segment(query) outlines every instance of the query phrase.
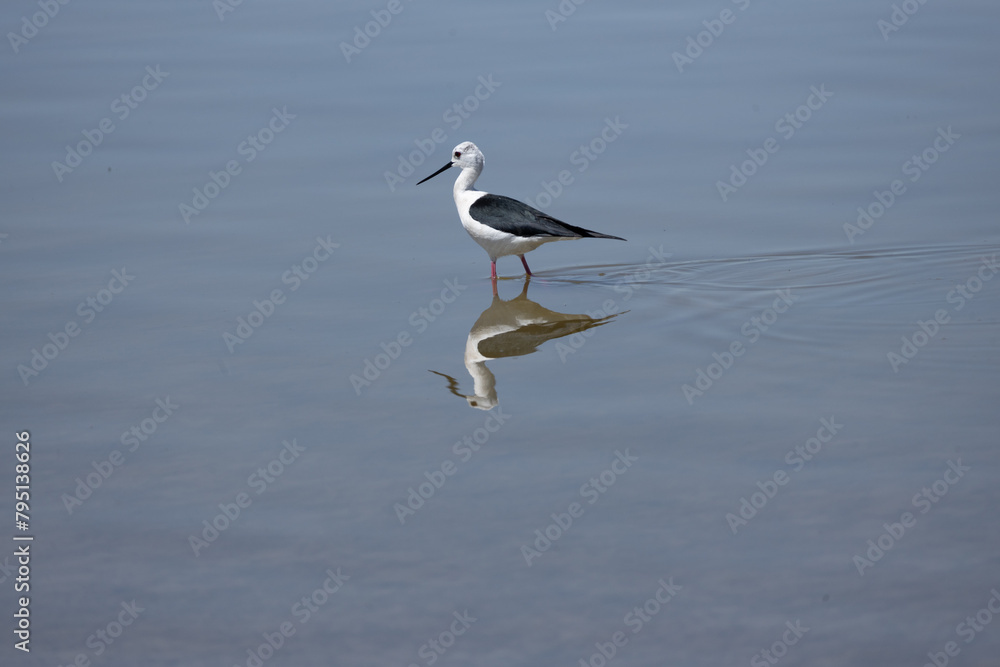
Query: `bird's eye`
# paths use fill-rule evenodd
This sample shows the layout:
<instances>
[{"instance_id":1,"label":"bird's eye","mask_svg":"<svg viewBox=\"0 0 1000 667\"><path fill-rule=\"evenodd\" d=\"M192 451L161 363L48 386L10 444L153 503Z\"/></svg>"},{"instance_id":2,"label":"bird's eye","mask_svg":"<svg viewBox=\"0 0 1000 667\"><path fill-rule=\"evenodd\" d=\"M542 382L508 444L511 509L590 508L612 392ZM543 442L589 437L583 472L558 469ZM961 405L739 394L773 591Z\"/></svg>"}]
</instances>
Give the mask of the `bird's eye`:
<instances>
[{"instance_id":1,"label":"bird's eye","mask_svg":"<svg viewBox=\"0 0 1000 667\"><path fill-rule=\"evenodd\" d=\"M456 158L460 158L461 156L461 152L459 151L455 151L454 153L454 157Z\"/></svg>"}]
</instances>

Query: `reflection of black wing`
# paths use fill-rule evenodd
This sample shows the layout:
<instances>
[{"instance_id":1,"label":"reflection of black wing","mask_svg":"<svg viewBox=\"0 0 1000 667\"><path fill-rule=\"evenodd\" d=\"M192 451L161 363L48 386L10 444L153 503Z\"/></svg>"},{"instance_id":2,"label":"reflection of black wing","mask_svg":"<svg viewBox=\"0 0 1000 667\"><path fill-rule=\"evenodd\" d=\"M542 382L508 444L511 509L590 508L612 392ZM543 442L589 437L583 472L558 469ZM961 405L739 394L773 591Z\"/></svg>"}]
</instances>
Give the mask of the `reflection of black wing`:
<instances>
[{"instance_id":1,"label":"reflection of black wing","mask_svg":"<svg viewBox=\"0 0 1000 667\"><path fill-rule=\"evenodd\" d=\"M499 358L524 355L535 352L539 346L550 340L574 334L607 323L609 317L599 320L590 319L561 321L526 325L515 330L499 334L480 341L478 345L478 351L486 358Z\"/></svg>"},{"instance_id":2,"label":"reflection of black wing","mask_svg":"<svg viewBox=\"0 0 1000 667\"><path fill-rule=\"evenodd\" d=\"M623 239L570 225L545 214L545 213L511 198L499 195L486 194L474 202L470 208L470 215L477 221L494 229L520 237L546 236L550 237Z\"/></svg>"}]
</instances>

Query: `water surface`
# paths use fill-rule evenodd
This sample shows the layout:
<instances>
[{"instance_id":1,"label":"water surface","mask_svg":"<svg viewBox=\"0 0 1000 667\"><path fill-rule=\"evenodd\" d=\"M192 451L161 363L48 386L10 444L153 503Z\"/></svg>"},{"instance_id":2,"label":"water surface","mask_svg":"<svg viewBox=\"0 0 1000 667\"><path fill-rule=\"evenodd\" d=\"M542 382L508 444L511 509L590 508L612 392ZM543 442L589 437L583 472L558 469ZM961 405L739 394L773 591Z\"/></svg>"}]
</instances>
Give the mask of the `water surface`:
<instances>
[{"instance_id":1,"label":"water surface","mask_svg":"<svg viewBox=\"0 0 1000 667\"><path fill-rule=\"evenodd\" d=\"M0 268L5 289L2 419L12 451L14 431L31 432L31 653L17 652L9 630L2 651L10 664L179 665L601 665L658 665L770 664L833 665L923 665L955 641L951 665L993 665L1000 641L988 604L997 587L999 282L995 178L997 10L981 2L926 3L892 32L893 3L741 2L715 4L585 3L563 18L556 2L398 4L244 2L221 14L212 2L69 3L3 59ZM488 158L481 188L531 201L562 220L629 239L552 244L529 256L537 275L526 283L516 258L503 258L495 293L486 256L459 226L446 175L415 188L463 140L474 140ZM40 5L19 2L0 10L0 25L16 34ZM17 605L6 568L2 607L12 614Z\"/></svg>"}]
</instances>

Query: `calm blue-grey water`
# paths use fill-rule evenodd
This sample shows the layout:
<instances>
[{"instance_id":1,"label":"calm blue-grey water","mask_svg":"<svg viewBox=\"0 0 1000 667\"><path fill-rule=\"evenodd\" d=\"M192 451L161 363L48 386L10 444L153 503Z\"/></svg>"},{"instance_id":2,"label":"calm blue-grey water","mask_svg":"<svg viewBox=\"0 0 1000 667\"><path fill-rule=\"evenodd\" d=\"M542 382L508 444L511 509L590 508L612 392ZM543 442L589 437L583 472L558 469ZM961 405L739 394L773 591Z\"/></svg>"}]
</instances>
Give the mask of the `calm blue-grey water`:
<instances>
[{"instance_id":1,"label":"calm blue-grey water","mask_svg":"<svg viewBox=\"0 0 1000 667\"><path fill-rule=\"evenodd\" d=\"M997 454L1000 342L998 189L1000 10L988 2L584 2L344 2L21 0L1 7L0 272L3 288L0 526L2 664L106 666L443 665L996 665L1000 648L1000 458ZM501 258L495 294L486 255L461 229L451 196L452 171L416 188L465 139L487 155L480 188L525 200L570 223L626 238L547 245L527 257L537 275L527 284L517 258ZM15 527L16 432L30 440L28 530ZM19 598L28 595L29 653L16 649ZM18 575L14 536L31 535L29 573Z\"/></svg>"}]
</instances>

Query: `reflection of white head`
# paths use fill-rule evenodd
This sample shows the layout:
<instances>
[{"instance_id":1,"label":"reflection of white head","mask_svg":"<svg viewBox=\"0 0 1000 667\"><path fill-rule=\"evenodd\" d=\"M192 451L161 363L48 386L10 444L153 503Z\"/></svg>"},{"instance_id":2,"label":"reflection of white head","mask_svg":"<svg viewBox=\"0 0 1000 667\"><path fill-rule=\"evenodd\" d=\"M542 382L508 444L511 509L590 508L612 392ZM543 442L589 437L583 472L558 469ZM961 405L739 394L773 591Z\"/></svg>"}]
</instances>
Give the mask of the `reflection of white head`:
<instances>
[{"instance_id":1,"label":"reflection of white head","mask_svg":"<svg viewBox=\"0 0 1000 667\"><path fill-rule=\"evenodd\" d=\"M496 382L495 376L486 365L483 357L479 355L478 360L470 359L469 344L474 343L471 335L467 344L465 360L466 367L474 382L474 395L466 395L465 397L471 407L487 410L497 406L498 400L495 386Z\"/></svg>"},{"instance_id":2,"label":"reflection of white head","mask_svg":"<svg viewBox=\"0 0 1000 667\"><path fill-rule=\"evenodd\" d=\"M459 382L455 378L436 371L431 372L448 379L449 391L458 397L465 398L470 407L485 410L489 410L498 405L498 401L495 388L495 377L485 364L485 362L479 362L466 366L474 380L474 389L476 393L471 395L463 394L459 391Z\"/></svg>"}]
</instances>

